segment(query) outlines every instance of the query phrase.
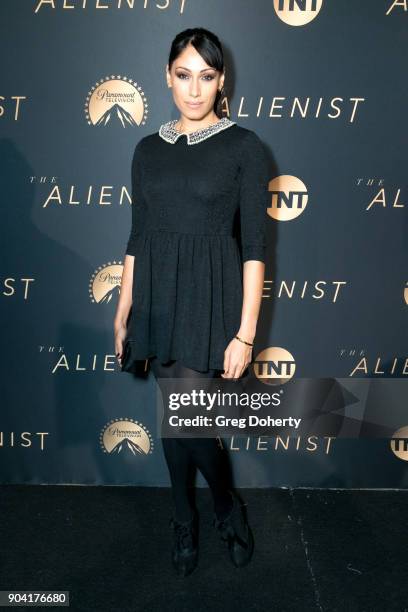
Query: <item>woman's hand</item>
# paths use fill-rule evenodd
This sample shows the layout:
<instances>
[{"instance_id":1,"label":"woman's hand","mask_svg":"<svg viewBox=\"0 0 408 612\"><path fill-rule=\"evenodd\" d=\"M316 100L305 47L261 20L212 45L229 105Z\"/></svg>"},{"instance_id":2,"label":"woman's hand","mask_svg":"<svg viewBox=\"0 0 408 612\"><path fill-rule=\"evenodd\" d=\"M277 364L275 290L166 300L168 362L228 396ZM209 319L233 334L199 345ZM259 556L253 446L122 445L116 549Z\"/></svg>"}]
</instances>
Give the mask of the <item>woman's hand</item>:
<instances>
[{"instance_id":1,"label":"woman's hand","mask_svg":"<svg viewBox=\"0 0 408 612\"><path fill-rule=\"evenodd\" d=\"M252 356L252 347L242 342L235 338L233 338L228 345L224 353L224 372L221 377L230 379L231 378L235 379L240 377L250 363Z\"/></svg>"},{"instance_id":2,"label":"woman's hand","mask_svg":"<svg viewBox=\"0 0 408 612\"><path fill-rule=\"evenodd\" d=\"M119 365L121 366L122 359L123 355L123 347L124 341L127 331L126 326L121 326L115 328L115 354L117 358Z\"/></svg>"}]
</instances>

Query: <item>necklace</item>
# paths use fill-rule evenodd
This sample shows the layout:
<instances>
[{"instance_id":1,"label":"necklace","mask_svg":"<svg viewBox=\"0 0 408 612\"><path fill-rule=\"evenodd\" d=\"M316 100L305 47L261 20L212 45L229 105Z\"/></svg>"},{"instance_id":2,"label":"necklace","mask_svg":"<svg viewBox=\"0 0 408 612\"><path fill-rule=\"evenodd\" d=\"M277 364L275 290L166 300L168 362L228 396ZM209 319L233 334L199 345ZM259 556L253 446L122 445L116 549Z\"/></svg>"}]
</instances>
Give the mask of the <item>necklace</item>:
<instances>
[{"instance_id":1,"label":"necklace","mask_svg":"<svg viewBox=\"0 0 408 612\"><path fill-rule=\"evenodd\" d=\"M225 129L236 124L224 115L219 121L191 132L186 133L186 141L188 145L191 145L199 143ZM175 144L183 134L177 130L175 126L178 121L179 120L175 119L167 122L161 125L158 132L160 137L167 142Z\"/></svg>"}]
</instances>

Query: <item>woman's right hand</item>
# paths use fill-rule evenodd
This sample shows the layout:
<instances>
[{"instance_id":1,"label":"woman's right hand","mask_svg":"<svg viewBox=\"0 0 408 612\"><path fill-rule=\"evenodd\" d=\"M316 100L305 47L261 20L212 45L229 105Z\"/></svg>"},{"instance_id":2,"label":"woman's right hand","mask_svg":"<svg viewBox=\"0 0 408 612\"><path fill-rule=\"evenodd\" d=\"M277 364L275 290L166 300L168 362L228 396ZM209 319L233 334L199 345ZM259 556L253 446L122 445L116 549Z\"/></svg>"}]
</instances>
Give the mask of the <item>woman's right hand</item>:
<instances>
[{"instance_id":1,"label":"woman's right hand","mask_svg":"<svg viewBox=\"0 0 408 612\"><path fill-rule=\"evenodd\" d=\"M122 365L124 342L127 331L127 324L132 304L132 290L133 284L134 256L126 254L121 278L120 293L113 323L115 340L115 355L120 366Z\"/></svg>"},{"instance_id":2,"label":"woman's right hand","mask_svg":"<svg viewBox=\"0 0 408 612\"><path fill-rule=\"evenodd\" d=\"M127 331L126 326L119 326L115 331L115 354L119 364L121 366L123 355L123 347L125 338Z\"/></svg>"}]
</instances>

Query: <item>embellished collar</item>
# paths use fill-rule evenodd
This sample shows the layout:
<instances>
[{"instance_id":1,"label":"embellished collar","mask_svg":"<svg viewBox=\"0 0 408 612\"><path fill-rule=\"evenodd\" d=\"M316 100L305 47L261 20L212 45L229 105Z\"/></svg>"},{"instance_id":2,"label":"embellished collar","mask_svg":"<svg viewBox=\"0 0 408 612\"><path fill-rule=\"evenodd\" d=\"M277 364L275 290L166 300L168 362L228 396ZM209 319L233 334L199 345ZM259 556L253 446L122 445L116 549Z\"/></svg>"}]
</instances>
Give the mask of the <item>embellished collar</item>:
<instances>
[{"instance_id":1,"label":"embellished collar","mask_svg":"<svg viewBox=\"0 0 408 612\"><path fill-rule=\"evenodd\" d=\"M179 137L183 135L187 136L187 144L192 145L200 142L225 129L235 124L237 122L232 121L224 115L219 121L206 127L194 131L189 133L183 133L176 130L175 125L178 121L178 119L171 120L161 125L159 129L159 135L166 141L173 144L177 141Z\"/></svg>"}]
</instances>

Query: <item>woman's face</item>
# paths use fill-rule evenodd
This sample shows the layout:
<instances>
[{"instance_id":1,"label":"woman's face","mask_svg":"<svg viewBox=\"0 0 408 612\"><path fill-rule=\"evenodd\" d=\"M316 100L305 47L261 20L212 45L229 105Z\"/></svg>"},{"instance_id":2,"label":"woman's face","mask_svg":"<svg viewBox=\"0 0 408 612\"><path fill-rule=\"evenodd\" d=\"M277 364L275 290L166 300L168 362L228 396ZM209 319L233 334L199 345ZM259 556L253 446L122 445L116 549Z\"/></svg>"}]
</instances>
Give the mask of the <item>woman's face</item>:
<instances>
[{"instance_id":1,"label":"woman's face","mask_svg":"<svg viewBox=\"0 0 408 612\"><path fill-rule=\"evenodd\" d=\"M209 66L192 45L188 45L172 64L170 73L167 64L166 69L167 86L172 87L174 101L181 114L192 120L199 120L205 118L209 113L213 113L213 109L217 90L222 88L224 80L224 74Z\"/></svg>"}]
</instances>

